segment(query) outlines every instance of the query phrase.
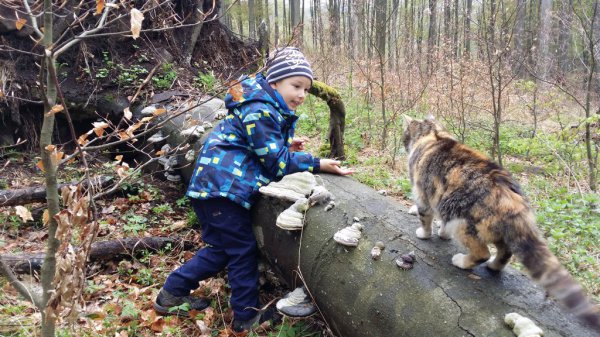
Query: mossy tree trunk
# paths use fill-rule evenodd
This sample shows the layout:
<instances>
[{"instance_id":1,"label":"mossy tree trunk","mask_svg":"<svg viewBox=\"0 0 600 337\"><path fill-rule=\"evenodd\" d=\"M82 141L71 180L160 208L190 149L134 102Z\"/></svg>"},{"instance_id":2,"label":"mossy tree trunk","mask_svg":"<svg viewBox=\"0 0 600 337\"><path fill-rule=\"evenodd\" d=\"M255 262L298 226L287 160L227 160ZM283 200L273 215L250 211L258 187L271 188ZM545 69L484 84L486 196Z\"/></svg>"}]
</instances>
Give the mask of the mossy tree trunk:
<instances>
[{"instance_id":1,"label":"mossy tree trunk","mask_svg":"<svg viewBox=\"0 0 600 337\"><path fill-rule=\"evenodd\" d=\"M330 110L330 117L328 135L328 140L330 144L330 152L329 156L333 158L343 159L345 158L343 138L345 127L345 108L341 96L338 91L322 82L314 80L312 86L309 91L309 93L325 100Z\"/></svg>"}]
</instances>

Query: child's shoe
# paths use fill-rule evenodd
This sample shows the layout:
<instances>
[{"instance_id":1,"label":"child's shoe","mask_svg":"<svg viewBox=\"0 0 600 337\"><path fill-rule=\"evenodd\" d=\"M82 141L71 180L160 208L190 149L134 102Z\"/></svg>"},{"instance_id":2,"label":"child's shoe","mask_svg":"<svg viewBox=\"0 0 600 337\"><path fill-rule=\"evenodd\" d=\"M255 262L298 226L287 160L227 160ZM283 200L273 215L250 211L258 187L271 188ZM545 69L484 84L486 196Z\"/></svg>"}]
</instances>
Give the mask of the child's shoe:
<instances>
[{"instance_id":1,"label":"child's shoe","mask_svg":"<svg viewBox=\"0 0 600 337\"><path fill-rule=\"evenodd\" d=\"M200 311L205 309L211 304L207 301L197 297L189 296L176 296L171 294L165 290L161 289L153 305L156 312L163 315L173 315L189 317L189 310L195 310ZM178 307L185 303L189 303L188 311ZM172 308L177 308L175 309L169 310Z\"/></svg>"},{"instance_id":2,"label":"child's shoe","mask_svg":"<svg viewBox=\"0 0 600 337\"><path fill-rule=\"evenodd\" d=\"M281 316L276 310L271 307L262 310L254 317L248 320L242 321L236 320L234 317L232 328L235 333L239 333L245 331L250 330L256 325L262 324L263 322L270 321L272 327L277 324L281 321Z\"/></svg>"},{"instance_id":3,"label":"child's shoe","mask_svg":"<svg viewBox=\"0 0 600 337\"><path fill-rule=\"evenodd\" d=\"M234 318L232 326L234 332L238 333L249 330L255 325L259 323L261 317L261 313L259 312L252 318L247 320L241 321Z\"/></svg>"},{"instance_id":4,"label":"child's shoe","mask_svg":"<svg viewBox=\"0 0 600 337\"><path fill-rule=\"evenodd\" d=\"M311 315L316 312L316 308L309 296L305 292L304 287L298 287L293 291L289 293L283 298L277 302L276 307L278 311L287 316L292 317L306 317Z\"/></svg>"}]
</instances>

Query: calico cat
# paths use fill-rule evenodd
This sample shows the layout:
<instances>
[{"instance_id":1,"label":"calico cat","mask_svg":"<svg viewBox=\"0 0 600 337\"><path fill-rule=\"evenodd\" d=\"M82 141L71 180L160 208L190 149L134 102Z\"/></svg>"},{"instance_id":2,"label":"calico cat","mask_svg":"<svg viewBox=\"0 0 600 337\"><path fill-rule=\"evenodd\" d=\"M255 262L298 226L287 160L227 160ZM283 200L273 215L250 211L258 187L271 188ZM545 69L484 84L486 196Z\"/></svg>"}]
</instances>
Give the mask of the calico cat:
<instances>
[{"instance_id":1,"label":"calico cat","mask_svg":"<svg viewBox=\"0 0 600 337\"><path fill-rule=\"evenodd\" d=\"M403 139L404 146L409 154L408 163L413 194L422 226L415 232L420 239L429 239L432 234L432 220L434 216L442 220L438 235L446 240L453 236L467 248L468 254L457 254L452 257L452 264L465 270L485 262L490 269L499 271L505 267L514 253L531 273L531 277L545 287L550 294L561 302L572 312L600 331L600 308L591 303L584 293L580 285L574 281L568 272L551 252L537 228L534 214L517 183L507 171L480 153L459 142L436 121L430 117L422 121L413 119L405 115ZM487 244L493 244L497 249L497 255L491 259Z\"/></svg>"}]
</instances>

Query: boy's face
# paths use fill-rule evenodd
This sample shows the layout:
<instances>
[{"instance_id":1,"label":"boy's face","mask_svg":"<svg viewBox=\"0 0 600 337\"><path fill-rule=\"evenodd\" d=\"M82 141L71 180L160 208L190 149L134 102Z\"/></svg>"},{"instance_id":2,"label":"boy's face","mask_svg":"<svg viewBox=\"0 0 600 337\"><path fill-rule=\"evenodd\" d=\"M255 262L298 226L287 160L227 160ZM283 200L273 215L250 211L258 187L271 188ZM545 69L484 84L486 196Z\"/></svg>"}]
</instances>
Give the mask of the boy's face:
<instances>
[{"instance_id":1,"label":"boy's face","mask_svg":"<svg viewBox=\"0 0 600 337\"><path fill-rule=\"evenodd\" d=\"M306 95L311 86L311 80L304 76L292 76L276 82L270 84L272 88L276 89L283 98L289 109L295 111L304 101Z\"/></svg>"}]
</instances>

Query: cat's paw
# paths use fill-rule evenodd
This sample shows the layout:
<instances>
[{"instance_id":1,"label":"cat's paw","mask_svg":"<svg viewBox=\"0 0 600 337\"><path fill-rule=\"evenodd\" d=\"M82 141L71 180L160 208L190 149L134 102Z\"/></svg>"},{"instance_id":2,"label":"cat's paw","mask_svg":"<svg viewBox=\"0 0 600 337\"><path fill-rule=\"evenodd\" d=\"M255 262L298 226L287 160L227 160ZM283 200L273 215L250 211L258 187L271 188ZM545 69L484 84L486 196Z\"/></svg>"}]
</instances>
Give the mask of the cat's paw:
<instances>
[{"instance_id":1,"label":"cat's paw","mask_svg":"<svg viewBox=\"0 0 600 337\"><path fill-rule=\"evenodd\" d=\"M499 262L496 260L496 256L495 255L491 257L486 263L487 268L492 269L490 270L498 271L502 270L505 266L506 265Z\"/></svg>"},{"instance_id":2,"label":"cat's paw","mask_svg":"<svg viewBox=\"0 0 600 337\"><path fill-rule=\"evenodd\" d=\"M457 267L463 269L470 269L475 265L471 262L470 262L467 255L458 253L452 257L452 264Z\"/></svg>"},{"instance_id":3,"label":"cat's paw","mask_svg":"<svg viewBox=\"0 0 600 337\"><path fill-rule=\"evenodd\" d=\"M419 227L416 231L416 236L421 239L427 239L431 238L432 232L431 234L431 229L429 232L425 231L426 230L422 227Z\"/></svg>"},{"instance_id":4,"label":"cat's paw","mask_svg":"<svg viewBox=\"0 0 600 337\"><path fill-rule=\"evenodd\" d=\"M414 215L418 215L418 208L416 204L414 205L408 210L408 214Z\"/></svg>"},{"instance_id":5,"label":"cat's paw","mask_svg":"<svg viewBox=\"0 0 600 337\"><path fill-rule=\"evenodd\" d=\"M438 235L441 239L446 240L450 240L452 236L451 235L446 229L446 228L441 227L438 231Z\"/></svg>"}]
</instances>

